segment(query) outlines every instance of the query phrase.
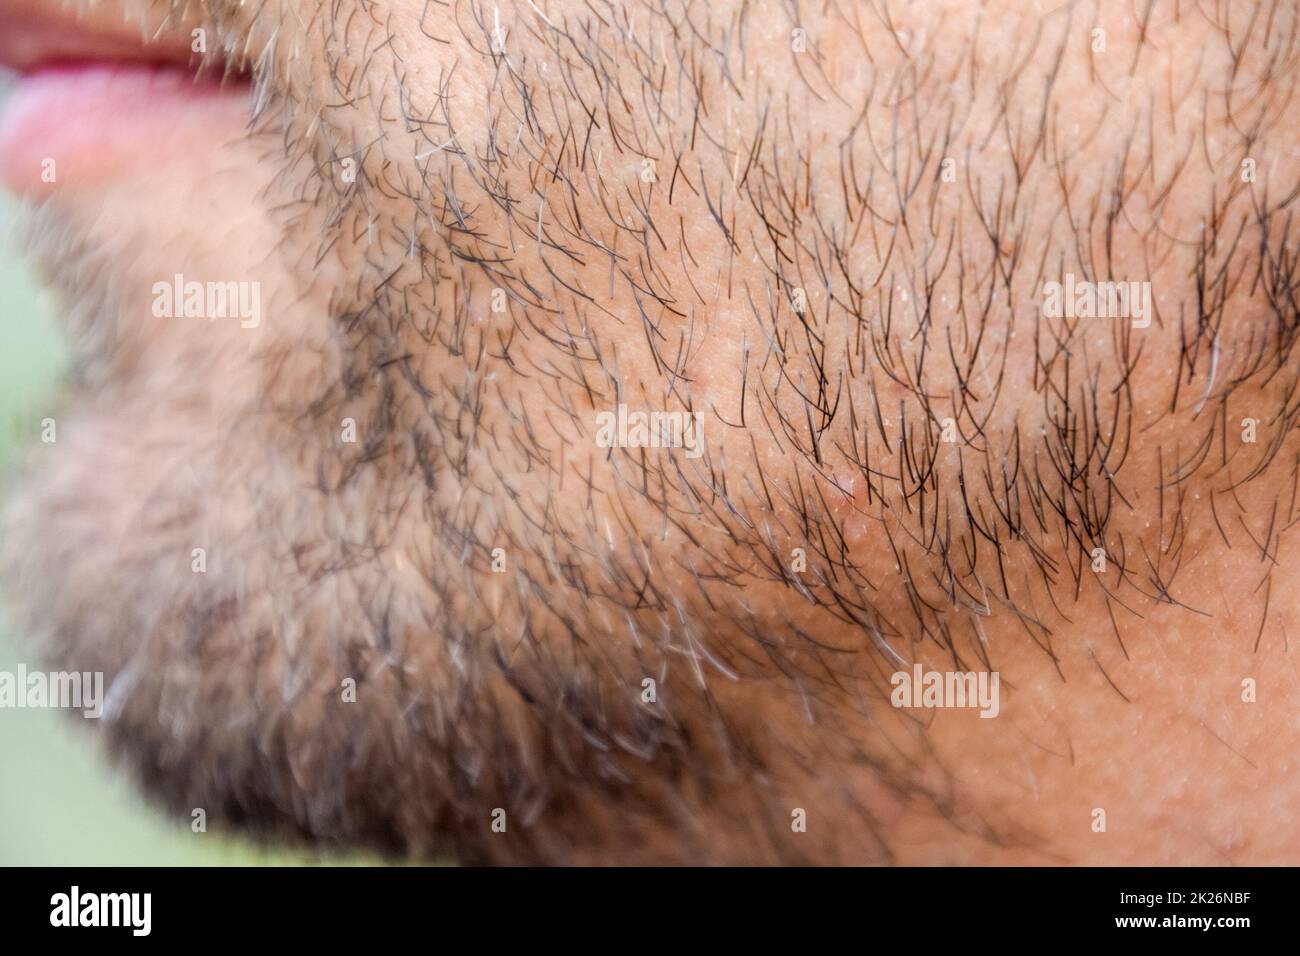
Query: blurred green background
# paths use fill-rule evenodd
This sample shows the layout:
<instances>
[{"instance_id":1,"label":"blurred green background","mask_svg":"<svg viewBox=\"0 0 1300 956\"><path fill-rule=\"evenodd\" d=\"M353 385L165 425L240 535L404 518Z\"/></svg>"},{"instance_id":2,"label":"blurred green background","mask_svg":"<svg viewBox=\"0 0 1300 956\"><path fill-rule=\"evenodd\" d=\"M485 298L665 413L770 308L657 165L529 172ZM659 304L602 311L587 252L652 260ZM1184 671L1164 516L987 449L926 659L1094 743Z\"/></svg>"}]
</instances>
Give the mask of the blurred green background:
<instances>
[{"instance_id":1,"label":"blurred green background","mask_svg":"<svg viewBox=\"0 0 1300 956\"><path fill-rule=\"evenodd\" d=\"M0 709L0 865L141 865L286 864L365 861L315 856L299 851L271 852L219 834L210 823L208 833L191 833L189 819L170 819L146 803L123 775L113 771L77 720L53 709ZM16 202L0 192L0 468L6 476L19 449L39 439L40 422L51 410L65 355L50 296L42 290L31 267L22 257L16 227L19 209ZM20 661L35 671L40 665L26 656L0 612L0 669L12 671Z\"/></svg>"}]
</instances>

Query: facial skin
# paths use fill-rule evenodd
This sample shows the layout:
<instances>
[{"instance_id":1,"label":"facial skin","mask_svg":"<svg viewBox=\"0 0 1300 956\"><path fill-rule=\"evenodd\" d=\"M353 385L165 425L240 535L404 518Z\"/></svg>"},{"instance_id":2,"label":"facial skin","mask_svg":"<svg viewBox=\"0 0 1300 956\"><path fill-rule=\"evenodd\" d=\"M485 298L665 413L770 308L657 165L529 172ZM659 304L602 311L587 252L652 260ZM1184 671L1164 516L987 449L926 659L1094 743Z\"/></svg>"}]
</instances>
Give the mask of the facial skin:
<instances>
[{"instance_id":1,"label":"facial skin","mask_svg":"<svg viewBox=\"0 0 1300 956\"><path fill-rule=\"evenodd\" d=\"M314 840L481 862L1280 864L1300 862L1293 577L1300 456L1297 387L1300 12L1294 3L831 3L296 3L178 5L171 26L208 28L231 65L253 71L249 100L211 107L136 162L69 162L58 186L43 191L31 248L65 298L76 367L55 444L37 446L6 510L7 585L49 666L107 673L109 704L96 729L171 811ZM151 289L174 276L261 283L261 324L154 317ZM892 707L890 675L923 668L1000 674L999 712ZM1150 321L1045 316L1044 284L1085 280L1150 283ZM628 409L700 413L705 449L601 447L597 414Z\"/></svg>"}]
</instances>

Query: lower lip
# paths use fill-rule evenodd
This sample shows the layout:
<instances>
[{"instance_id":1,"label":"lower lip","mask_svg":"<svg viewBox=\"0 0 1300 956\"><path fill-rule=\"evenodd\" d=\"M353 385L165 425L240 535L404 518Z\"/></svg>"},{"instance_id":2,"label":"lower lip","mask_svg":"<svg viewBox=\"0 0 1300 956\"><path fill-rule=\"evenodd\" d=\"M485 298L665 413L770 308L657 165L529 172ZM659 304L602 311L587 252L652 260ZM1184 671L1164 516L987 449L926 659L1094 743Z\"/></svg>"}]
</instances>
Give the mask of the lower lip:
<instances>
[{"instance_id":1,"label":"lower lip","mask_svg":"<svg viewBox=\"0 0 1300 956\"><path fill-rule=\"evenodd\" d=\"M247 84L194 77L192 70L166 65L89 63L45 67L19 77L0 111L0 182L18 194L39 196L64 186L91 185L134 171L146 172L178 155L192 154L201 145L243 130L248 118Z\"/></svg>"}]
</instances>

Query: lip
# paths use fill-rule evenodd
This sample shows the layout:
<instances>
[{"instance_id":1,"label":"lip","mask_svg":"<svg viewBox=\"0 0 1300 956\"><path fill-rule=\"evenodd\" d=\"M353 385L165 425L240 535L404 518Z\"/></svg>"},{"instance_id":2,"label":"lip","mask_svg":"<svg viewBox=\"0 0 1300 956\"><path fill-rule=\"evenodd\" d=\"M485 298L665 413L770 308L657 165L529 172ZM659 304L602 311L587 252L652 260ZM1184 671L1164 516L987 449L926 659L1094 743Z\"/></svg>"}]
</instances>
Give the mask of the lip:
<instances>
[{"instance_id":1,"label":"lip","mask_svg":"<svg viewBox=\"0 0 1300 956\"><path fill-rule=\"evenodd\" d=\"M163 29L161 21L131 25L126 21L124 13L112 3L106 3L79 14L66 8L60 0L0 0L0 65L20 73L26 73L60 60L162 61L187 63L191 54L190 31L177 28Z\"/></svg>"},{"instance_id":2,"label":"lip","mask_svg":"<svg viewBox=\"0 0 1300 956\"><path fill-rule=\"evenodd\" d=\"M225 77L222 65L193 51L190 25L163 27L161 21L130 24L115 3L103 3L80 16L64 8L60 0L0 0L0 67L18 73L7 100L0 105L0 182L18 194L45 196L70 185L92 185L193 152L196 143L240 126L247 119L247 84L242 78Z\"/></svg>"}]
</instances>

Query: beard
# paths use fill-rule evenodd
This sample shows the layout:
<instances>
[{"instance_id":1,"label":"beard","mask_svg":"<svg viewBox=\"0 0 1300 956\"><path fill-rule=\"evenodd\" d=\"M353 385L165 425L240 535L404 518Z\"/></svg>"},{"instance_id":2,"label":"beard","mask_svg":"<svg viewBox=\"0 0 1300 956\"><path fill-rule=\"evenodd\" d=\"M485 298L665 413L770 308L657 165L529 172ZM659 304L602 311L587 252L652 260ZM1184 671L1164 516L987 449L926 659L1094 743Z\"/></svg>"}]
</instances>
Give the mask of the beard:
<instances>
[{"instance_id":1,"label":"beard","mask_svg":"<svg viewBox=\"0 0 1300 956\"><path fill-rule=\"evenodd\" d=\"M967 90L955 82L971 59L971 30L941 31L923 51L871 47L870 69L831 45L804 60L785 41L792 26L735 8L726 24L693 7L516 18L507 29L471 3L434 25L417 7L322 17L296 36L261 13L214 10L223 56L252 64L251 120L198 163L100 196L98 220L48 210L32 235L64 297L74 343L74 393L56 444L38 450L6 513L7 578L45 661L109 676L102 733L167 806L260 830L419 856L448 849L466 861L604 862L936 861L998 848L1041 861L1062 852L1004 801L971 796L961 782L961 740L937 743L927 720L890 704L891 674L921 661L961 673L1006 670L1107 682L1150 614L1202 612L1209 548L1227 545L1242 576L1267 581L1293 507L1277 478L1294 461L1296 282L1286 214L1296 183L1215 185L1237 145L1282 154L1287 97L1267 81L1278 52L1266 48L1239 68L1262 96L1205 107L1215 128L1259 131L1210 157L1162 98L1097 96L1088 62L1060 59L1082 25L1061 19L1033 50L1000 47ZM174 276L258 283L266 317L258 326L152 314L147 290ZM1088 283L1143 282L1155 306L1146 320L1044 307L1043 287L1070 275ZM622 407L697 420L704 450L598 441L599 417ZM774 51L795 56L796 80L741 67ZM1067 135L1052 107L1065 107L1093 137ZM1157 90L1164 75L1136 73L1137 92ZM836 823L792 831L792 814ZM814 36L847 25L829 13Z\"/></svg>"}]
</instances>

